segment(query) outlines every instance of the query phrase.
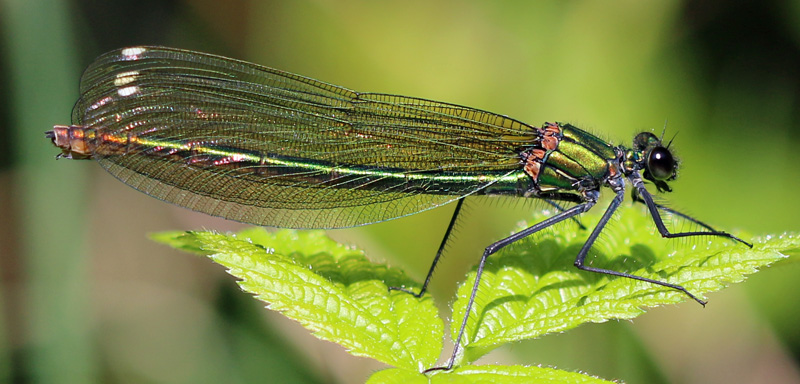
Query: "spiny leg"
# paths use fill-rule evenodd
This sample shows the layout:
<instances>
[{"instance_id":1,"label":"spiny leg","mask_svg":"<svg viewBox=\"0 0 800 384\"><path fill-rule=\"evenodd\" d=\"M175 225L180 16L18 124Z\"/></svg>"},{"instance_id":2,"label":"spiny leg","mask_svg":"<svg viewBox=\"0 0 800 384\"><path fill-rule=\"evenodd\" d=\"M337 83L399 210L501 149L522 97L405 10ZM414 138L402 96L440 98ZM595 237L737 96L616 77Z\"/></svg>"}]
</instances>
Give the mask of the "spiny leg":
<instances>
[{"instance_id":1,"label":"spiny leg","mask_svg":"<svg viewBox=\"0 0 800 384\"><path fill-rule=\"evenodd\" d=\"M439 261L449 239L464 201L464 196L458 200L449 224L446 230L440 245L436 253L428 272L425 280L419 292L415 293L408 289L401 287L389 287L389 290L396 290L408 293L418 298L422 297L426 291L434 273L436 266Z\"/></svg>"},{"instance_id":2,"label":"spiny leg","mask_svg":"<svg viewBox=\"0 0 800 384\"><path fill-rule=\"evenodd\" d=\"M688 215L683 213L661 204L657 203L654 200L653 204L660 210L668 213L674 215L678 216L682 218L698 225L710 231L716 232L717 230L705 223ZM632 198L634 202L640 203L646 205L645 200L640 197L637 192L637 188L632 188Z\"/></svg>"},{"instance_id":3,"label":"spiny leg","mask_svg":"<svg viewBox=\"0 0 800 384\"><path fill-rule=\"evenodd\" d=\"M555 201L553 200L547 199L543 199L545 203L546 203L552 206L559 212L564 212L566 209ZM576 223L581 230L585 230L586 228L581 222L578 218L577 216L573 216L571 219Z\"/></svg>"},{"instance_id":4,"label":"spiny leg","mask_svg":"<svg viewBox=\"0 0 800 384\"><path fill-rule=\"evenodd\" d=\"M575 206L537 224L492 244L485 249L478 266L474 283L452 354L447 365L443 367L437 367L426 370L425 372L436 370L448 370L452 368L460 347L466 328L467 323L477 292L487 258L504 247L512 243L557 223L574 217L579 214L587 211L596 203L596 196L583 203ZM702 305L707 303L695 296L683 286L622 272L606 269L590 267L584 264L587 254L603 229L620 205L624 198L624 189L620 189L576 257L574 264L578 269L591 272L632 279L666 287L682 292ZM715 231L707 232L691 232L671 234L667 231L658 213L658 207L644 189L644 200L653 216L657 226L664 237L677 237L701 235L713 235L727 237L741 241L737 238L724 232ZM639 177L638 184L632 181L636 188L645 188Z\"/></svg>"},{"instance_id":5,"label":"spiny leg","mask_svg":"<svg viewBox=\"0 0 800 384\"><path fill-rule=\"evenodd\" d=\"M439 247L432 262L424 282L419 292L417 293L403 287L389 287L389 290L395 290L408 293L418 298L422 297L425 293L435 271L435 269L443 253L456 222L464 201L464 197L458 200L450 221L444 235ZM544 201L558 210L558 212L564 212L566 209L555 201L551 199L543 198ZM580 229L584 230L587 228L578 220L577 216L573 216L571 219L578 225Z\"/></svg>"},{"instance_id":6,"label":"spiny leg","mask_svg":"<svg viewBox=\"0 0 800 384\"><path fill-rule=\"evenodd\" d=\"M548 227L587 211L595 204L597 198L592 198L591 200L584 202L523 230L496 242L486 247L478 265L476 272L475 281L465 310L465 314L457 337L454 343L454 349L447 365L443 367L436 367L428 369L425 372L437 370L450 370L453 366L459 350L461 341L463 338L472 307L473 306L487 258L506 246Z\"/></svg>"},{"instance_id":7,"label":"spiny leg","mask_svg":"<svg viewBox=\"0 0 800 384\"><path fill-rule=\"evenodd\" d=\"M716 230L710 226L690 216L677 211L654 202L652 196L646 188L643 181L638 173L633 173L629 178L635 190L634 197L634 201L642 202L646 205L660 234L666 238L674 238L696 236L714 236L725 237L739 242L746 245L751 248L753 247L752 243L747 242L733 235L726 232ZM659 209L678 216L697 224L709 231L693 231L672 233L666 228L659 212Z\"/></svg>"},{"instance_id":8,"label":"spiny leg","mask_svg":"<svg viewBox=\"0 0 800 384\"><path fill-rule=\"evenodd\" d=\"M667 287L680 291L699 303L704 306L707 302L698 298L682 286L666 282L622 272L611 270L591 267L584 264L586 256L599 235L624 199L624 190L620 190L610 204L602 217L579 252L575 260L574 265L581 270L597 273L633 279Z\"/></svg>"}]
</instances>

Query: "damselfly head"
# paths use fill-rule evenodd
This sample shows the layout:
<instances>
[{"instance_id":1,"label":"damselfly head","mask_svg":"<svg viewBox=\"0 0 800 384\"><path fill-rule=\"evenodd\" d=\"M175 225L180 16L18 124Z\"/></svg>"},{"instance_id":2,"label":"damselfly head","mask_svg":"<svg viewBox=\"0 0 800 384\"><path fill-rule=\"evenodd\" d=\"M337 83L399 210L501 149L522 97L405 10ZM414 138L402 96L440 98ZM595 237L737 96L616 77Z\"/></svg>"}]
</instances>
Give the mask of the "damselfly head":
<instances>
[{"instance_id":1,"label":"damselfly head","mask_svg":"<svg viewBox=\"0 0 800 384\"><path fill-rule=\"evenodd\" d=\"M668 148L664 146L659 138L652 133L648 132L642 132L635 137L633 143L633 149L640 168L644 171L642 176L646 179L654 183L659 191L672 191L666 182L676 178L679 163Z\"/></svg>"}]
</instances>

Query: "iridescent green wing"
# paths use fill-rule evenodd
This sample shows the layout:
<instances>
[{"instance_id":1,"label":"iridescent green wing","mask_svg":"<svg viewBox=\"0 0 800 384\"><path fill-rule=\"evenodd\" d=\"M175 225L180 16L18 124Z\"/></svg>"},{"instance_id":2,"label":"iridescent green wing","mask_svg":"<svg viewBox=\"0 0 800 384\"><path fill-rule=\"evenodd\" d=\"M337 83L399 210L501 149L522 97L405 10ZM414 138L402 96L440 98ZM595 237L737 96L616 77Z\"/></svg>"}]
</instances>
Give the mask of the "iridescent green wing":
<instances>
[{"instance_id":1,"label":"iridescent green wing","mask_svg":"<svg viewBox=\"0 0 800 384\"><path fill-rule=\"evenodd\" d=\"M187 208L238 221L262 225L301 228L330 228L354 226L387 220L434 208L491 185L523 183L516 150L533 140L535 129L512 119L483 111L434 101L383 94L360 93L293 74L232 59L184 50L156 47L138 47L113 51L97 59L86 71L81 80L81 97L73 112L73 124L97 128L95 157L111 174L140 191ZM127 143L123 150L111 144Z\"/></svg>"}]
</instances>

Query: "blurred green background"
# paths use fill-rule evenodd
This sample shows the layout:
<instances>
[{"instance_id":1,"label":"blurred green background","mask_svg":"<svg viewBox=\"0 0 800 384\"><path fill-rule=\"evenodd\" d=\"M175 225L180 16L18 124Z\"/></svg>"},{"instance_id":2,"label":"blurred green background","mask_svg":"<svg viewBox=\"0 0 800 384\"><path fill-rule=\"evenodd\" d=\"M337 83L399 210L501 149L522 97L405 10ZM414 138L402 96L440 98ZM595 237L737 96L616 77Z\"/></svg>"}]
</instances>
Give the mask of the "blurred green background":
<instances>
[{"instance_id":1,"label":"blurred green background","mask_svg":"<svg viewBox=\"0 0 800 384\"><path fill-rule=\"evenodd\" d=\"M428 1L308 0L288 1L200 0L196 1L0 0L0 266L0 383L248 383L253 382L360 383L381 365L348 355L339 346L317 340L299 326L268 311L237 288L232 279L210 261L167 249L146 239L148 232L179 229L234 230L242 225L189 212L145 196L118 182L91 162L54 161L57 151L42 135L54 124L68 124L81 70L98 54L118 47L145 44L168 45L231 56L298 73L359 90L402 94L456 103L506 114L535 125L548 121L570 122L617 143L628 144L635 132L666 128L683 163L669 200L673 205L717 226L754 236L800 229L800 1L725 2L637 1ZM745 283L712 295L706 309L691 303L653 310L632 322L609 322L502 348L483 359L487 362L550 365L630 382L777 383L800 382L800 311L794 295L800 292L800 265L785 263L754 276ZM515 200L472 201L431 288L445 316L455 287L488 243L507 233L536 206ZM368 248L370 257L404 267L422 280L452 210L442 209L363 228L331 231L332 237Z\"/></svg>"}]
</instances>

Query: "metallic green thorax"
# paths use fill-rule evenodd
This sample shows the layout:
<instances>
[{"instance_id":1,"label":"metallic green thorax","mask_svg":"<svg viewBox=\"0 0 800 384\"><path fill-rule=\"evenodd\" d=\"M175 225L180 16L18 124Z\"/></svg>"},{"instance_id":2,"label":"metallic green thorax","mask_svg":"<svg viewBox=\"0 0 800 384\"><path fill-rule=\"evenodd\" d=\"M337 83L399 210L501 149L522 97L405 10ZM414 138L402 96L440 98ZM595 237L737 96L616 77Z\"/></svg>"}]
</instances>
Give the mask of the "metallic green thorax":
<instances>
[{"instance_id":1,"label":"metallic green thorax","mask_svg":"<svg viewBox=\"0 0 800 384\"><path fill-rule=\"evenodd\" d=\"M540 135L546 135L552 133L549 140L542 140L540 144L526 150L523 156L528 165L525 170L533 178L538 192L567 191L576 191L599 188L604 180L614 172L613 161L619 157L614 147L589 133L579 129L569 124L545 123L541 129Z\"/></svg>"}]
</instances>

